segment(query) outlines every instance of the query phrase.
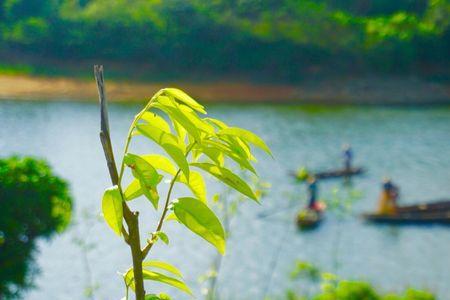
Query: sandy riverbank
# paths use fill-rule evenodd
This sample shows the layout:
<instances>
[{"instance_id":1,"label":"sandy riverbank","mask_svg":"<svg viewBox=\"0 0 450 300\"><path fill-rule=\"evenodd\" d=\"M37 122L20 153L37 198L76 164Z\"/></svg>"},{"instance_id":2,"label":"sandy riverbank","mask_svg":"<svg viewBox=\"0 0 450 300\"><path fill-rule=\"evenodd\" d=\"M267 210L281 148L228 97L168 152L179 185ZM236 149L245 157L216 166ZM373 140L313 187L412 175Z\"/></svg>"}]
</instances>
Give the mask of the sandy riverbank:
<instances>
[{"instance_id":1,"label":"sandy riverbank","mask_svg":"<svg viewBox=\"0 0 450 300\"><path fill-rule=\"evenodd\" d=\"M450 83L439 83L410 78L353 78L304 82L300 84L258 84L243 82L225 82L189 83L185 82L145 83L106 80L107 96L109 100L118 102L133 101L143 101L151 96L159 89L165 87L179 87L202 102L274 102L332 104L450 104ZM64 101L68 100L87 101L97 101L97 93L94 80L84 80L68 78L55 78L24 76L0 75L0 99L13 100L45 100Z\"/></svg>"}]
</instances>

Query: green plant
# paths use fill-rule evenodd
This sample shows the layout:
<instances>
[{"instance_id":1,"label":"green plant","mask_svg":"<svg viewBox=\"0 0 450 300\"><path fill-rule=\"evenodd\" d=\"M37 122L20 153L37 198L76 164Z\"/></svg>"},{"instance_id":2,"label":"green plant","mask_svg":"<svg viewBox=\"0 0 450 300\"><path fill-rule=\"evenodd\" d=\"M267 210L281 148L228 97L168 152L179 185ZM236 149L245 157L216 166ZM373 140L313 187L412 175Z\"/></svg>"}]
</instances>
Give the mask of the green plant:
<instances>
[{"instance_id":1,"label":"green plant","mask_svg":"<svg viewBox=\"0 0 450 300\"><path fill-rule=\"evenodd\" d=\"M271 154L269 149L262 139L247 130L227 126L224 122L211 118L203 118L198 114L206 114L204 107L182 91L172 88L163 89L156 93L147 104L135 117L130 127L126 140L124 153L119 171L117 171L112 151L104 93L103 72L102 67L95 66L95 71L101 103L101 139L108 165L113 186L105 191L102 202L102 208L105 220L117 235L122 236L131 249L133 265L124 275L127 299L129 287L134 290L137 300L148 298L161 299L166 296L145 293L143 280L152 280L167 284L191 294L189 287L183 282L180 271L169 263L154 260L144 261L154 245L160 240L167 244L170 240L162 228L166 221L174 219L216 247L221 254L225 254L225 232L218 218L208 205L206 194L206 186L202 175L195 169L208 173L226 185L258 203L258 198L247 183L227 167L231 161L243 169L256 174L251 162L255 160L249 145L254 145ZM140 196L145 196L156 211L160 211L159 220L145 246L141 248L138 218L139 213L131 211L127 203ZM154 154L138 155L130 152L130 143L137 137L152 141L162 148L164 155ZM172 200L172 194L175 184L187 185L194 197L183 197ZM170 179L169 187L161 208L158 189L164 176ZM134 179L124 188L123 177L126 169L130 170Z\"/></svg>"},{"instance_id":2,"label":"green plant","mask_svg":"<svg viewBox=\"0 0 450 300\"><path fill-rule=\"evenodd\" d=\"M50 167L45 161L27 157L11 157L4 159L0 159L0 283L0 299L17 298L25 289L31 285L31 277L33 269L33 252L35 248L36 238L49 238L55 233L64 230L70 222L72 207L72 200L69 194L67 182L54 175Z\"/></svg>"},{"instance_id":3,"label":"green plant","mask_svg":"<svg viewBox=\"0 0 450 300\"><path fill-rule=\"evenodd\" d=\"M316 290L314 294L310 292L306 294L300 295L289 289L286 293L285 300L292 300L309 299L316 300L403 300L436 300L435 296L429 292L413 289L407 289L403 294L391 293L385 294L378 291L371 283L363 281L345 280L334 274L324 272L314 265L306 261L299 260L291 274L291 279L301 279L306 280L308 285ZM318 291L317 284L320 284L320 291ZM302 288L303 292L305 292L305 288Z\"/></svg>"}]
</instances>

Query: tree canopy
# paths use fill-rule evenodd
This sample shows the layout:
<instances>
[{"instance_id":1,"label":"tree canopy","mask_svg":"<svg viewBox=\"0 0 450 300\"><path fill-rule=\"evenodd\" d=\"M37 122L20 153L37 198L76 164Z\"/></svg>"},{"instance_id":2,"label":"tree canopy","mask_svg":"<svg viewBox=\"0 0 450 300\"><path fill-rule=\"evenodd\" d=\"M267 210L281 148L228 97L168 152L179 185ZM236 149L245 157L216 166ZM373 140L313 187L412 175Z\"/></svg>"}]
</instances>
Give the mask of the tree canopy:
<instances>
[{"instance_id":1,"label":"tree canopy","mask_svg":"<svg viewBox=\"0 0 450 300\"><path fill-rule=\"evenodd\" d=\"M67 183L53 174L49 166L45 161L28 158L10 157L12 158L0 159L0 289L0 299L19 296L31 283L31 276L33 272L33 253L37 238L49 238L55 233L66 228L70 220L72 204L72 200L69 194Z\"/></svg>"},{"instance_id":2,"label":"tree canopy","mask_svg":"<svg viewBox=\"0 0 450 300\"><path fill-rule=\"evenodd\" d=\"M349 71L348 67L393 72L409 71L425 64L432 66L448 65L448 54L450 50L450 0L400 0L396 1L354 0L300 0L226 0L207 1L195 0L171 0L167 1L151 0L0 0L0 41L5 52L19 51L34 55L41 55L61 59L85 59L98 58L149 63L156 66L190 71L205 70L220 74L238 71L268 72L273 75L296 76L309 68L319 67L331 70L339 67L340 71Z\"/></svg>"}]
</instances>

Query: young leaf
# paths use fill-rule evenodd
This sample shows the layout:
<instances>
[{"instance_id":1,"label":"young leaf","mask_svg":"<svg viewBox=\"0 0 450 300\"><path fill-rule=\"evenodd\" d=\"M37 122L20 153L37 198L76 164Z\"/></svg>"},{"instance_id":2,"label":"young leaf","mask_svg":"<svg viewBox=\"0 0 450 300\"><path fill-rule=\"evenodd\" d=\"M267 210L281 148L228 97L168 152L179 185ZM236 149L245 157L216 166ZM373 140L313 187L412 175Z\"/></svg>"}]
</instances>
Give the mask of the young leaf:
<instances>
[{"instance_id":1,"label":"young leaf","mask_svg":"<svg viewBox=\"0 0 450 300\"><path fill-rule=\"evenodd\" d=\"M164 132L158 128L150 125L137 125L137 130L143 134L151 139L163 148L166 152L175 162L180 168L187 178L189 178L189 166L187 162L186 158L184 154L184 149L180 145L177 138L174 135Z\"/></svg>"},{"instance_id":2,"label":"young leaf","mask_svg":"<svg viewBox=\"0 0 450 300\"><path fill-rule=\"evenodd\" d=\"M191 165L199 168L209 173L229 186L250 198L258 202L258 200L256 196L252 190L245 181L231 171L223 167L208 163L192 163Z\"/></svg>"},{"instance_id":3,"label":"young leaf","mask_svg":"<svg viewBox=\"0 0 450 300\"><path fill-rule=\"evenodd\" d=\"M166 88L165 90L164 88L165 93L175 98L184 103L193 109L196 110L201 113L206 114L206 112L204 109L204 107L184 92L178 89L174 88Z\"/></svg>"},{"instance_id":4,"label":"young leaf","mask_svg":"<svg viewBox=\"0 0 450 300\"><path fill-rule=\"evenodd\" d=\"M175 221L179 222L179 221L174 213L172 213L174 212L170 213L166 216L165 221Z\"/></svg>"},{"instance_id":5,"label":"young leaf","mask_svg":"<svg viewBox=\"0 0 450 300\"><path fill-rule=\"evenodd\" d=\"M189 180L186 180L185 176L180 176L178 180L180 182L186 184L195 196L201 201L206 203L206 185L202 176L199 172L194 171L190 171L190 175Z\"/></svg>"},{"instance_id":6,"label":"young leaf","mask_svg":"<svg viewBox=\"0 0 450 300\"><path fill-rule=\"evenodd\" d=\"M126 287L131 287L134 291L134 277L133 268L129 268L125 274L123 274L123 276Z\"/></svg>"},{"instance_id":7,"label":"young leaf","mask_svg":"<svg viewBox=\"0 0 450 300\"><path fill-rule=\"evenodd\" d=\"M200 153L203 153L209 158L216 164L220 166L223 166L224 162L224 157L223 152L218 149L213 147L209 147L205 145L201 145L198 147ZM196 149L198 149L197 148L193 148Z\"/></svg>"},{"instance_id":8,"label":"young leaf","mask_svg":"<svg viewBox=\"0 0 450 300\"><path fill-rule=\"evenodd\" d=\"M141 157L147 161L149 163L155 168L159 170L163 171L171 175L175 175L177 171L175 167L171 161L169 159L162 155L155 154L152 154L148 155L142 155Z\"/></svg>"},{"instance_id":9,"label":"young leaf","mask_svg":"<svg viewBox=\"0 0 450 300\"><path fill-rule=\"evenodd\" d=\"M192 123L199 129L209 134L214 134L215 132L214 127L197 116L197 114L189 107L185 105L179 105L178 107L179 109L190 121Z\"/></svg>"},{"instance_id":10,"label":"young leaf","mask_svg":"<svg viewBox=\"0 0 450 300\"><path fill-rule=\"evenodd\" d=\"M102 201L102 211L105 219L107 223L113 230L116 234L120 236L122 227L123 217L122 197L119 189L117 185L112 187L105 190Z\"/></svg>"},{"instance_id":11,"label":"young leaf","mask_svg":"<svg viewBox=\"0 0 450 300\"><path fill-rule=\"evenodd\" d=\"M203 119L211 123L217 127L219 129L223 129L228 127L224 122L217 119L211 118L205 118Z\"/></svg>"},{"instance_id":12,"label":"young leaf","mask_svg":"<svg viewBox=\"0 0 450 300\"><path fill-rule=\"evenodd\" d=\"M165 132L171 133L169 132L171 132L169 124L161 117L154 113L155 112L150 112L146 111L141 117L141 120L143 120L147 122L147 123L160 129Z\"/></svg>"},{"instance_id":13,"label":"young leaf","mask_svg":"<svg viewBox=\"0 0 450 300\"><path fill-rule=\"evenodd\" d=\"M240 138L247 142L251 143L260 148L270 155L272 156L272 154L269 148L261 138L255 134L247 130L235 127L229 127L223 129L218 132L220 133L218 134L235 136Z\"/></svg>"},{"instance_id":14,"label":"young leaf","mask_svg":"<svg viewBox=\"0 0 450 300\"><path fill-rule=\"evenodd\" d=\"M171 300L172 298L168 295L164 293L160 293L159 295L153 294L149 294L145 295L145 296L144 300Z\"/></svg>"},{"instance_id":15,"label":"young leaf","mask_svg":"<svg viewBox=\"0 0 450 300\"><path fill-rule=\"evenodd\" d=\"M185 292L190 295L193 295L191 290L189 288L183 281L174 278L157 272L146 270L144 268L143 272L143 276L144 280L149 280L161 282L179 289Z\"/></svg>"},{"instance_id":16,"label":"young leaf","mask_svg":"<svg viewBox=\"0 0 450 300\"><path fill-rule=\"evenodd\" d=\"M144 268L148 268L150 269L155 268L167 271L176 276L183 278L183 276L179 269L172 265L171 264L160 261L145 261L147 262L143 262L142 265Z\"/></svg>"},{"instance_id":17,"label":"young leaf","mask_svg":"<svg viewBox=\"0 0 450 300\"><path fill-rule=\"evenodd\" d=\"M135 154L127 153L124 158L125 164L132 169L132 173L135 178L138 179L141 191L151 202L157 210L159 197L156 187L161 180L162 176L157 173L156 169L143 158ZM133 187L135 194L139 193L136 191L137 187L135 182Z\"/></svg>"},{"instance_id":18,"label":"young leaf","mask_svg":"<svg viewBox=\"0 0 450 300\"><path fill-rule=\"evenodd\" d=\"M224 230L219 220L212 210L204 203L197 199L187 197L183 198L180 198L173 201L173 209L177 219L189 229L200 236L207 241L214 245L221 254L224 254L225 250L225 235Z\"/></svg>"},{"instance_id":19,"label":"young leaf","mask_svg":"<svg viewBox=\"0 0 450 300\"><path fill-rule=\"evenodd\" d=\"M189 118L188 116L183 113L180 109L178 104L174 101L164 96L158 97L158 102L153 105L153 107L159 109L167 114L173 122L175 122L182 126L191 136L193 136L196 141L200 141L200 131L195 125Z\"/></svg>"},{"instance_id":20,"label":"young leaf","mask_svg":"<svg viewBox=\"0 0 450 300\"><path fill-rule=\"evenodd\" d=\"M186 137L187 133L186 129L183 127L177 122L173 120L172 121L173 127L174 127L178 137L179 143L180 143L184 144L185 142Z\"/></svg>"},{"instance_id":21,"label":"young leaf","mask_svg":"<svg viewBox=\"0 0 450 300\"><path fill-rule=\"evenodd\" d=\"M169 244L169 239L167 235L163 232L162 231L158 231L154 233L153 234L153 235L160 239L167 245Z\"/></svg>"},{"instance_id":22,"label":"young leaf","mask_svg":"<svg viewBox=\"0 0 450 300\"><path fill-rule=\"evenodd\" d=\"M143 195L143 194L139 180L135 178L132 181L125 190L124 195L126 201L129 201Z\"/></svg>"},{"instance_id":23,"label":"young leaf","mask_svg":"<svg viewBox=\"0 0 450 300\"><path fill-rule=\"evenodd\" d=\"M246 143L240 139L240 138L228 135L223 135L222 134L221 139L225 139L225 141L229 146L231 150L239 156L246 159L250 159L251 160L256 161L255 157L252 154L250 148L247 143Z\"/></svg>"}]
</instances>

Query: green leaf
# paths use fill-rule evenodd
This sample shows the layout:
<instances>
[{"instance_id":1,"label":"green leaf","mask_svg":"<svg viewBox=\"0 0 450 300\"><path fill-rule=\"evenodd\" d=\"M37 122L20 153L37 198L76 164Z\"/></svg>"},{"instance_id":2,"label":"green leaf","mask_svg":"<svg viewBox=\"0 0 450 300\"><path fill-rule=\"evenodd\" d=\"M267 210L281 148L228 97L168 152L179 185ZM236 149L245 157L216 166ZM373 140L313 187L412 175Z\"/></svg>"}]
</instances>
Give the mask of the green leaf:
<instances>
[{"instance_id":1,"label":"green leaf","mask_svg":"<svg viewBox=\"0 0 450 300\"><path fill-rule=\"evenodd\" d=\"M207 118L203 119L213 124L214 125L219 129L223 129L228 127L225 123L217 119L211 118Z\"/></svg>"},{"instance_id":2,"label":"green leaf","mask_svg":"<svg viewBox=\"0 0 450 300\"><path fill-rule=\"evenodd\" d=\"M206 114L206 112L204 109L204 107L184 92L178 89L174 88L166 88L165 90L164 88L165 93L175 98L184 103L193 109L196 110L201 113Z\"/></svg>"},{"instance_id":3,"label":"green leaf","mask_svg":"<svg viewBox=\"0 0 450 300\"><path fill-rule=\"evenodd\" d=\"M159 295L153 294L149 294L145 295L145 296L144 300L171 300L172 298L168 295L164 293L160 293Z\"/></svg>"},{"instance_id":4,"label":"green leaf","mask_svg":"<svg viewBox=\"0 0 450 300\"><path fill-rule=\"evenodd\" d=\"M186 284L182 281L178 279L156 272L143 269L143 276L144 280L150 280L159 282L172 286L185 292L190 295L193 295L192 292Z\"/></svg>"},{"instance_id":5,"label":"green leaf","mask_svg":"<svg viewBox=\"0 0 450 300\"><path fill-rule=\"evenodd\" d=\"M141 120L143 120L147 122L149 124L162 130L162 131L170 133L171 131L169 124L161 117L156 114L156 113L147 111L141 116Z\"/></svg>"},{"instance_id":6,"label":"green leaf","mask_svg":"<svg viewBox=\"0 0 450 300\"><path fill-rule=\"evenodd\" d=\"M169 239L167 235L163 232L162 231L158 231L154 233L153 234L153 235L160 239L167 245L169 244Z\"/></svg>"},{"instance_id":7,"label":"green leaf","mask_svg":"<svg viewBox=\"0 0 450 300\"><path fill-rule=\"evenodd\" d=\"M127 153L124 158L124 163L132 169L132 173L135 178L138 179L141 191L151 202L156 210L158 206L159 196L156 187L163 177L157 173L156 169L143 158L135 154ZM137 190L137 184L132 182L133 186L130 188L129 192L134 191L134 195L138 194Z\"/></svg>"},{"instance_id":8,"label":"green leaf","mask_svg":"<svg viewBox=\"0 0 450 300\"><path fill-rule=\"evenodd\" d=\"M214 134L215 132L214 127L197 116L197 115L190 107L183 105L179 105L178 107L181 112L199 129L209 134Z\"/></svg>"},{"instance_id":9,"label":"green leaf","mask_svg":"<svg viewBox=\"0 0 450 300\"><path fill-rule=\"evenodd\" d=\"M194 171L190 171L190 175L189 180L186 180L185 176L180 176L178 180L178 181L187 185L188 187L197 198L202 201L206 203L206 185L202 176L199 172Z\"/></svg>"},{"instance_id":10,"label":"green leaf","mask_svg":"<svg viewBox=\"0 0 450 300\"><path fill-rule=\"evenodd\" d=\"M220 166L223 166L224 162L224 157L223 152L218 149L213 147L209 147L205 145L202 145L198 147L200 152L203 153L215 163Z\"/></svg>"},{"instance_id":11,"label":"green leaf","mask_svg":"<svg viewBox=\"0 0 450 300\"><path fill-rule=\"evenodd\" d=\"M208 163L192 163L191 165L199 168L209 173L229 186L250 198L258 202L258 200L256 196L252 190L247 183L238 176L231 171L223 167Z\"/></svg>"},{"instance_id":12,"label":"green leaf","mask_svg":"<svg viewBox=\"0 0 450 300\"><path fill-rule=\"evenodd\" d=\"M221 254L225 254L225 232L219 220L212 210L204 203L197 199L187 197L180 198L173 201L173 209L177 219L189 229L216 247Z\"/></svg>"},{"instance_id":13,"label":"green leaf","mask_svg":"<svg viewBox=\"0 0 450 300\"><path fill-rule=\"evenodd\" d=\"M226 142L229 146L232 152L236 153L239 156L243 158L251 160L256 161L255 157L252 154L250 148L247 143L246 143L241 139L237 137L226 135L222 135L222 138L226 136Z\"/></svg>"},{"instance_id":14,"label":"green leaf","mask_svg":"<svg viewBox=\"0 0 450 300\"><path fill-rule=\"evenodd\" d=\"M272 154L269 148L261 138L255 134L250 131L243 129L235 127L226 127L228 128L221 129L218 134L235 136L240 138L247 142L248 142L260 148L270 155L272 156Z\"/></svg>"},{"instance_id":15,"label":"green leaf","mask_svg":"<svg viewBox=\"0 0 450 300\"><path fill-rule=\"evenodd\" d=\"M165 219L165 221L175 221L179 222L179 221L174 213L173 212L169 214L168 214Z\"/></svg>"},{"instance_id":16,"label":"green leaf","mask_svg":"<svg viewBox=\"0 0 450 300\"><path fill-rule=\"evenodd\" d=\"M122 197L119 189L117 185L112 187L105 190L102 200L102 210L104 218L107 223L113 230L116 234L120 236L122 227L123 217Z\"/></svg>"},{"instance_id":17,"label":"green leaf","mask_svg":"<svg viewBox=\"0 0 450 300\"><path fill-rule=\"evenodd\" d=\"M180 168L187 178L189 178L189 166L187 162L186 158L184 154L184 149L180 145L177 138L174 135L164 132L158 128L150 125L137 125L137 130L143 134L151 139L163 148L166 152L174 161Z\"/></svg>"},{"instance_id":18,"label":"green leaf","mask_svg":"<svg viewBox=\"0 0 450 300\"><path fill-rule=\"evenodd\" d=\"M257 175L256 171L248 160L248 156L241 151L234 151L231 149L229 144L225 144L221 142L214 140L204 140L202 146L199 147L203 150L207 148L214 149L224 154L236 162L240 167L248 170ZM204 152L209 158L210 150L205 150ZM223 166L223 162L221 165L219 162L218 166ZM214 162L216 160L212 159Z\"/></svg>"},{"instance_id":19,"label":"green leaf","mask_svg":"<svg viewBox=\"0 0 450 300\"><path fill-rule=\"evenodd\" d=\"M126 286L129 287L130 287L134 290L135 289L134 282L134 277L133 268L129 268L125 274L123 274L124 281Z\"/></svg>"},{"instance_id":20,"label":"green leaf","mask_svg":"<svg viewBox=\"0 0 450 300\"><path fill-rule=\"evenodd\" d=\"M169 159L162 155L154 154L151 154L147 155L142 155L141 157L147 161L149 163L155 168L159 170L163 171L171 175L175 175L177 171L175 167L171 161Z\"/></svg>"},{"instance_id":21,"label":"green leaf","mask_svg":"<svg viewBox=\"0 0 450 300\"><path fill-rule=\"evenodd\" d=\"M171 119L172 121L177 123L183 127L191 136L193 136L196 141L200 141L200 131L190 119L190 118L181 111L178 104L170 99L164 96L160 96L157 101L153 106L153 107L161 110L167 114Z\"/></svg>"},{"instance_id":22,"label":"green leaf","mask_svg":"<svg viewBox=\"0 0 450 300\"><path fill-rule=\"evenodd\" d=\"M154 268L164 270L172 274L181 278L183 278L183 276L179 269L172 265L168 263L160 261L147 261L142 263L142 266L145 268L153 269Z\"/></svg>"},{"instance_id":23,"label":"green leaf","mask_svg":"<svg viewBox=\"0 0 450 300\"><path fill-rule=\"evenodd\" d=\"M134 178L130 184L129 184L124 193L125 200L128 201L132 200L142 195L144 195L143 194L139 180L135 178L135 180Z\"/></svg>"},{"instance_id":24,"label":"green leaf","mask_svg":"<svg viewBox=\"0 0 450 300\"><path fill-rule=\"evenodd\" d=\"M177 122L173 120L172 121L173 127L174 127L178 137L179 143L180 143L184 144L185 142L186 137L187 133L186 129Z\"/></svg>"}]
</instances>

